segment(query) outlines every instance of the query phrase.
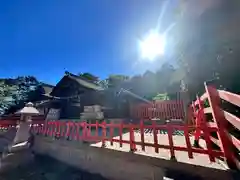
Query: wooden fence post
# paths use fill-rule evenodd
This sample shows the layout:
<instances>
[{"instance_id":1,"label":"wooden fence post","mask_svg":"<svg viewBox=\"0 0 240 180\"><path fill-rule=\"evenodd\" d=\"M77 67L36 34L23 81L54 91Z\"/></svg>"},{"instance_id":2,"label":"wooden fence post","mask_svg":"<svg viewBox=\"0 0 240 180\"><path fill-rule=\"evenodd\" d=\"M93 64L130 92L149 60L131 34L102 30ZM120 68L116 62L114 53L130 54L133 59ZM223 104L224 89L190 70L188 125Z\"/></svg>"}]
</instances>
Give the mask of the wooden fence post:
<instances>
[{"instance_id":1,"label":"wooden fence post","mask_svg":"<svg viewBox=\"0 0 240 180\"><path fill-rule=\"evenodd\" d=\"M119 138L120 142L119 143L121 148L123 145L122 141L123 127L123 123L121 120L121 123L119 127Z\"/></svg>"},{"instance_id":2,"label":"wooden fence post","mask_svg":"<svg viewBox=\"0 0 240 180\"><path fill-rule=\"evenodd\" d=\"M86 143L87 142L88 134L88 130L87 125L89 125L85 122L83 122L83 143Z\"/></svg>"},{"instance_id":3,"label":"wooden fence post","mask_svg":"<svg viewBox=\"0 0 240 180\"><path fill-rule=\"evenodd\" d=\"M237 169L233 152L232 148L233 148L228 136L227 131L226 133L227 127L227 122L223 113L219 106L220 106L220 98L218 93L216 89L212 87L206 85L206 82L205 84L205 88L208 95L209 103L210 107L212 110L213 119L215 122L218 128L218 138L220 143L220 147L224 154L226 163L228 164L229 168L233 169Z\"/></svg>"},{"instance_id":4,"label":"wooden fence post","mask_svg":"<svg viewBox=\"0 0 240 180\"><path fill-rule=\"evenodd\" d=\"M110 123L110 145L113 146L113 142L114 132L114 124L112 120Z\"/></svg>"},{"instance_id":5,"label":"wooden fence post","mask_svg":"<svg viewBox=\"0 0 240 180\"><path fill-rule=\"evenodd\" d=\"M136 151L136 147L134 133L133 124L130 124L130 152L135 152Z\"/></svg>"},{"instance_id":6,"label":"wooden fence post","mask_svg":"<svg viewBox=\"0 0 240 180\"><path fill-rule=\"evenodd\" d=\"M102 123L102 146L100 147L105 148L106 146L106 142L105 144L107 134L106 133L106 123L104 120Z\"/></svg>"},{"instance_id":7,"label":"wooden fence post","mask_svg":"<svg viewBox=\"0 0 240 180\"><path fill-rule=\"evenodd\" d=\"M156 128L156 122L154 121L152 121L153 130L154 142L155 153L159 153L158 142L157 132L158 130Z\"/></svg>"},{"instance_id":8,"label":"wooden fence post","mask_svg":"<svg viewBox=\"0 0 240 180\"><path fill-rule=\"evenodd\" d=\"M140 128L141 142L141 146L143 151L145 151L145 146L144 133L144 122L142 119L140 122Z\"/></svg>"},{"instance_id":9,"label":"wooden fence post","mask_svg":"<svg viewBox=\"0 0 240 180\"><path fill-rule=\"evenodd\" d=\"M56 121L55 124L56 122L56 129L55 138L58 139L60 138L60 129L61 131L60 121Z\"/></svg>"},{"instance_id":10,"label":"wooden fence post","mask_svg":"<svg viewBox=\"0 0 240 180\"><path fill-rule=\"evenodd\" d=\"M194 134L194 142L193 146L197 148L201 147L199 145L199 141L201 133L201 131L200 124L201 126L200 120L201 120L199 115L200 111L197 111L195 106L195 102L193 102L192 105L193 110L195 119L195 124L196 128Z\"/></svg>"},{"instance_id":11,"label":"wooden fence post","mask_svg":"<svg viewBox=\"0 0 240 180\"><path fill-rule=\"evenodd\" d=\"M175 161L176 159L174 149L173 136L172 138L173 134L173 129L170 123L168 121L167 125L167 129L169 142L170 150L170 155L171 153L170 160L171 160Z\"/></svg>"},{"instance_id":12,"label":"wooden fence post","mask_svg":"<svg viewBox=\"0 0 240 180\"><path fill-rule=\"evenodd\" d=\"M70 122L67 122L66 124L67 126L67 130L65 135L66 139L66 140L70 140L70 130L71 126L70 128Z\"/></svg>"},{"instance_id":13,"label":"wooden fence post","mask_svg":"<svg viewBox=\"0 0 240 180\"><path fill-rule=\"evenodd\" d=\"M205 140L208 152L209 158L211 162L215 162L215 159L212 152L212 146L210 138L211 135L207 125L207 120L205 116L204 110L204 106L203 101L202 102L198 96L197 95L197 99L199 106L199 115L201 120L200 125L201 127L200 132L202 129L204 133L203 133Z\"/></svg>"}]
</instances>

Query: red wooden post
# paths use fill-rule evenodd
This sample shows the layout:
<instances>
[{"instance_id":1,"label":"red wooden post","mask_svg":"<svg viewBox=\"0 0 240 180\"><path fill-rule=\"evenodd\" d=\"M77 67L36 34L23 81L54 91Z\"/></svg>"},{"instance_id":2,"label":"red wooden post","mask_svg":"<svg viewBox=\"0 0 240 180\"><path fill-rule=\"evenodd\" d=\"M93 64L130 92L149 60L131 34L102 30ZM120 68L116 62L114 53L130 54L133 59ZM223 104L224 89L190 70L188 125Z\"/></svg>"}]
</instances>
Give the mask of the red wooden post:
<instances>
[{"instance_id":1,"label":"red wooden post","mask_svg":"<svg viewBox=\"0 0 240 180\"><path fill-rule=\"evenodd\" d=\"M173 108L174 108L173 105L173 101L169 101L169 107L170 119L174 119L175 118L174 113L175 112Z\"/></svg>"},{"instance_id":2,"label":"red wooden post","mask_svg":"<svg viewBox=\"0 0 240 180\"><path fill-rule=\"evenodd\" d=\"M45 127L44 123L40 125L40 134L43 135L44 133L44 125Z\"/></svg>"},{"instance_id":3,"label":"red wooden post","mask_svg":"<svg viewBox=\"0 0 240 180\"><path fill-rule=\"evenodd\" d=\"M153 114L154 119L156 117L160 119L160 112L158 106L159 105L155 102L154 101Z\"/></svg>"},{"instance_id":4,"label":"red wooden post","mask_svg":"<svg viewBox=\"0 0 240 180\"><path fill-rule=\"evenodd\" d=\"M119 144L120 142L120 147L122 147L122 141L123 127L123 122L121 122L119 129L119 137L120 141Z\"/></svg>"},{"instance_id":5,"label":"red wooden post","mask_svg":"<svg viewBox=\"0 0 240 180\"><path fill-rule=\"evenodd\" d=\"M172 136L173 134L173 130L171 124L168 123L167 126L168 136L170 148L170 152L171 156L170 159L172 160L176 160L175 155L174 149L174 145Z\"/></svg>"},{"instance_id":6,"label":"red wooden post","mask_svg":"<svg viewBox=\"0 0 240 180\"><path fill-rule=\"evenodd\" d=\"M134 138L134 131L133 126L134 125L130 124L130 152L132 152L136 151L136 146Z\"/></svg>"},{"instance_id":7,"label":"red wooden post","mask_svg":"<svg viewBox=\"0 0 240 180\"><path fill-rule=\"evenodd\" d=\"M187 124L185 124L184 129L184 134L187 147L188 151L188 157L192 159L193 157L193 155L191 143L190 141L188 128Z\"/></svg>"},{"instance_id":8,"label":"red wooden post","mask_svg":"<svg viewBox=\"0 0 240 180\"><path fill-rule=\"evenodd\" d=\"M47 123L44 123L42 127L42 135L44 135L45 136L47 132Z\"/></svg>"},{"instance_id":9,"label":"red wooden post","mask_svg":"<svg viewBox=\"0 0 240 180\"><path fill-rule=\"evenodd\" d=\"M50 126L51 122L49 121L47 124L47 136L51 135L50 134Z\"/></svg>"},{"instance_id":10,"label":"red wooden post","mask_svg":"<svg viewBox=\"0 0 240 180\"><path fill-rule=\"evenodd\" d=\"M205 88L208 95L209 102L211 109L212 107L212 112L213 118L217 126L219 131L217 134L218 134L218 138L220 143L220 147L224 154L225 158L226 161L229 167L233 169L237 169L237 166L235 162L235 158L233 153L233 149L231 141L230 141L226 131L227 127L227 122L224 115L222 111L219 107L220 103L220 98L216 89L212 87L207 86L205 82Z\"/></svg>"},{"instance_id":11,"label":"red wooden post","mask_svg":"<svg viewBox=\"0 0 240 180\"><path fill-rule=\"evenodd\" d=\"M104 120L102 123L102 148L106 147L106 135L107 137L106 130L106 123Z\"/></svg>"},{"instance_id":12,"label":"red wooden post","mask_svg":"<svg viewBox=\"0 0 240 180\"><path fill-rule=\"evenodd\" d=\"M178 106L178 102L179 101L175 100L173 102L172 108L173 107L174 120L175 119L180 119L178 114L179 110Z\"/></svg>"},{"instance_id":13,"label":"red wooden post","mask_svg":"<svg viewBox=\"0 0 240 180\"><path fill-rule=\"evenodd\" d=\"M85 141L87 138L87 131L88 131L87 127L87 123L85 122L83 122L83 140Z\"/></svg>"},{"instance_id":14,"label":"red wooden post","mask_svg":"<svg viewBox=\"0 0 240 180\"><path fill-rule=\"evenodd\" d=\"M159 153L158 142L157 134L156 123L155 121L152 121L153 133L154 138L154 142L155 152L158 153Z\"/></svg>"},{"instance_id":15,"label":"red wooden post","mask_svg":"<svg viewBox=\"0 0 240 180\"><path fill-rule=\"evenodd\" d=\"M70 123L68 121L66 124L67 127L65 136L69 141L70 131Z\"/></svg>"},{"instance_id":16,"label":"red wooden post","mask_svg":"<svg viewBox=\"0 0 240 180\"><path fill-rule=\"evenodd\" d=\"M57 121L53 121L53 136L56 136L57 130Z\"/></svg>"},{"instance_id":17,"label":"red wooden post","mask_svg":"<svg viewBox=\"0 0 240 180\"><path fill-rule=\"evenodd\" d=\"M77 125L78 129L77 130L77 139L80 140L81 139L82 127L82 122L78 122Z\"/></svg>"},{"instance_id":18,"label":"red wooden post","mask_svg":"<svg viewBox=\"0 0 240 180\"><path fill-rule=\"evenodd\" d=\"M76 128L75 123L76 122L72 122L71 120L71 139L74 139L75 135Z\"/></svg>"},{"instance_id":19,"label":"red wooden post","mask_svg":"<svg viewBox=\"0 0 240 180\"><path fill-rule=\"evenodd\" d=\"M114 125L112 121L111 121L109 125L110 125L110 145L113 146L113 137L114 139L113 135L114 137L113 133L114 129Z\"/></svg>"},{"instance_id":20,"label":"red wooden post","mask_svg":"<svg viewBox=\"0 0 240 180\"><path fill-rule=\"evenodd\" d=\"M73 124L74 128L75 131L74 132L74 140L78 140L79 128L79 123L78 122L74 122L74 126Z\"/></svg>"},{"instance_id":21,"label":"red wooden post","mask_svg":"<svg viewBox=\"0 0 240 180\"><path fill-rule=\"evenodd\" d=\"M149 118L148 111L148 107L146 106L144 106L144 118L147 119Z\"/></svg>"},{"instance_id":22,"label":"red wooden post","mask_svg":"<svg viewBox=\"0 0 240 180\"><path fill-rule=\"evenodd\" d=\"M50 135L51 137L54 136L55 126L55 122L53 121L51 121L51 129L50 133L52 133Z\"/></svg>"},{"instance_id":23,"label":"red wooden post","mask_svg":"<svg viewBox=\"0 0 240 180\"><path fill-rule=\"evenodd\" d=\"M95 135L98 139L99 126L99 123L100 122L96 121L96 128Z\"/></svg>"},{"instance_id":24,"label":"red wooden post","mask_svg":"<svg viewBox=\"0 0 240 180\"><path fill-rule=\"evenodd\" d=\"M65 136L64 132L65 134L66 128L67 126L65 121L61 123L61 127L62 129L61 133L61 137L64 137Z\"/></svg>"},{"instance_id":25,"label":"red wooden post","mask_svg":"<svg viewBox=\"0 0 240 180\"><path fill-rule=\"evenodd\" d=\"M69 125L69 140L72 140L73 138L73 134L74 136L73 132L74 134L74 122L70 120Z\"/></svg>"},{"instance_id":26,"label":"red wooden post","mask_svg":"<svg viewBox=\"0 0 240 180\"><path fill-rule=\"evenodd\" d=\"M49 125L50 127L50 122L48 121L46 125L45 136L48 136L50 132Z\"/></svg>"},{"instance_id":27,"label":"red wooden post","mask_svg":"<svg viewBox=\"0 0 240 180\"><path fill-rule=\"evenodd\" d=\"M171 115L170 102L168 101L166 101L167 109L167 119L171 119Z\"/></svg>"},{"instance_id":28,"label":"red wooden post","mask_svg":"<svg viewBox=\"0 0 240 180\"><path fill-rule=\"evenodd\" d=\"M51 128L52 126L51 130L52 128L52 134L51 135L52 137L55 136L55 129L56 125L55 127L55 121L52 121Z\"/></svg>"},{"instance_id":29,"label":"red wooden post","mask_svg":"<svg viewBox=\"0 0 240 180\"><path fill-rule=\"evenodd\" d=\"M58 138L60 138L60 129L61 131L60 121L56 121L56 133L55 137Z\"/></svg>"},{"instance_id":30,"label":"red wooden post","mask_svg":"<svg viewBox=\"0 0 240 180\"><path fill-rule=\"evenodd\" d=\"M204 112L204 107L203 103L197 95L197 100L199 105L199 109L200 119L202 120L201 125L202 128L203 126L204 134L203 132L205 139L207 148L210 161L213 162L215 162L215 159L213 155L212 148L212 143L210 139L210 134L209 130L207 126L207 122Z\"/></svg>"},{"instance_id":31,"label":"red wooden post","mask_svg":"<svg viewBox=\"0 0 240 180\"><path fill-rule=\"evenodd\" d=\"M195 121L196 123L196 129L194 135L194 147L200 148L198 147L200 147L199 145L199 141L201 134L201 127L200 129L201 123L201 119L200 114L201 112L199 110L197 111L195 106L195 102L193 102L192 107L193 107L194 115L196 119Z\"/></svg>"},{"instance_id":32,"label":"red wooden post","mask_svg":"<svg viewBox=\"0 0 240 180\"><path fill-rule=\"evenodd\" d=\"M164 119L168 119L168 111L167 104L165 103L163 103L164 111Z\"/></svg>"},{"instance_id":33,"label":"red wooden post","mask_svg":"<svg viewBox=\"0 0 240 180\"><path fill-rule=\"evenodd\" d=\"M145 151L145 147L144 136L144 124L142 119L140 122L140 130L141 138L141 142L142 150Z\"/></svg>"},{"instance_id":34,"label":"red wooden post","mask_svg":"<svg viewBox=\"0 0 240 180\"><path fill-rule=\"evenodd\" d=\"M90 139L91 137L91 131L92 127L90 123L87 123L87 127L86 125L87 131L87 138Z\"/></svg>"}]
</instances>

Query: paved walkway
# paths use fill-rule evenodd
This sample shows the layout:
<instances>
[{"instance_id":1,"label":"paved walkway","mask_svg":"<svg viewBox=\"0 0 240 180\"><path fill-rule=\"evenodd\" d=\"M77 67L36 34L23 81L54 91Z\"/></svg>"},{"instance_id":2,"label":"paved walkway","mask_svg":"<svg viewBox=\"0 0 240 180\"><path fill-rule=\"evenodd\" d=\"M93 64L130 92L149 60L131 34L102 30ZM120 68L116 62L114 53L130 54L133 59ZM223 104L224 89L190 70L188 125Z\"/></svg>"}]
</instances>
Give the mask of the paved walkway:
<instances>
[{"instance_id":1,"label":"paved walkway","mask_svg":"<svg viewBox=\"0 0 240 180\"><path fill-rule=\"evenodd\" d=\"M5 173L0 175L0 180L108 180L97 174L91 174L82 170L77 169L57 161L51 158L43 156L36 156L35 161L27 165L16 168L9 171Z\"/></svg>"}]
</instances>

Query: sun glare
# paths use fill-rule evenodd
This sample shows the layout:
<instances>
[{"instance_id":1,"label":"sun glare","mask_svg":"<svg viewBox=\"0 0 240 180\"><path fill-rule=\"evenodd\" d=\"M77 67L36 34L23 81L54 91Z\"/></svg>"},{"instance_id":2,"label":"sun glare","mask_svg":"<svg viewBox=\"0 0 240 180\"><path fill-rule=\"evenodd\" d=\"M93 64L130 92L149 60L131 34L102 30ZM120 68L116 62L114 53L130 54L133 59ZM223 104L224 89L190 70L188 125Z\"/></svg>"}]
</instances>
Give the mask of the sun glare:
<instances>
[{"instance_id":1,"label":"sun glare","mask_svg":"<svg viewBox=\"0 0 240 180\"><path fill-rule=\"evenodd\" d=\"M148 34L144 40L140 42L140 45L141 55L144 60L154 61L156 58L157 57L163 55L164 53L166 41L165 40L165 36L160 34L156 32L152 32Z\"/></svg>"}]
</instances>

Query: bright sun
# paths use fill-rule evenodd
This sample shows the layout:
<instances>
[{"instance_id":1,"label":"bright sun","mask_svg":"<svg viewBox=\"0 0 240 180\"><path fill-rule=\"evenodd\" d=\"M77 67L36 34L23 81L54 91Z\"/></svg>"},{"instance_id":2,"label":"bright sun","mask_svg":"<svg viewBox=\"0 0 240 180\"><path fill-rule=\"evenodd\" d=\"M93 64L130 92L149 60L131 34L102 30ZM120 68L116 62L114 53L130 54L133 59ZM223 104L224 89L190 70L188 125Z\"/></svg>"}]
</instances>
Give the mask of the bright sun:
<instances>
[{"instance_id":1,"label":"bright sun","mask_svg":"<svg viewBox=\"0 0 240 180\"><path fill-rule=\"evenodd\" d=\"M164 54L165 46L166 42L165 40L165 36L160 34L156 32L152 32L148 34L143 41L140 42L140 46L141 54L142 58L150 61L154 61L156 57L157 57Z\"/></svg>"}]
</instances>

